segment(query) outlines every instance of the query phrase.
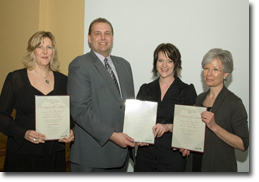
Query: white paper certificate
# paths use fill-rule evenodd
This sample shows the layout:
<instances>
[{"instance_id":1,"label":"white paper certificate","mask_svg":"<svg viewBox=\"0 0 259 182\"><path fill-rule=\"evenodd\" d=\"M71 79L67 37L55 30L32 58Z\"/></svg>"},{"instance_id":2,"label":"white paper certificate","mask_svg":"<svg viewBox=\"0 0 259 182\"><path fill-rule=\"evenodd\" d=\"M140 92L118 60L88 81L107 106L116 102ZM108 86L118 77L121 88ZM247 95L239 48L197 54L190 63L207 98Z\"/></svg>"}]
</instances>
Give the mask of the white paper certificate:
<instances>
[{"instance_id":1,"label":"white paper certificate","mask_svg":"<svg viewBox=\"0 0 259 182\"><path fill-rule=\"evenodd\" d=\"M36 118L35 122L36 127L36 131L45 135L46 136L46 140L57 140L65 137L69 138L70 128L70 97L68 96L35 96L35 110Z\"/></svg>"},{"instance_id":2,"label":"white paper certificate","mask_svg":"<svg viewBox=\"0 0 259 182\"><path fill-rule=\"evenodd\" d=\"M127 101L126 99L126 104L124 120L123 133L124 133L133 138L135 142L141 142L154 144L154 137L153 133L152 128L156 123L157 109L157 102L143 101L132 99L128 99Z\"/></svg>"},{"instance_id":3,"label":"white paper certificate","mask_svg":"<svg viewBox=\"0 0 259 182\"><path fill-rule=\"evenodd\" d=\"M201 112L206 111L206 107L193 106L181 105L177 105L176 103L175 107L174 116L173 128L172 141L172 147L180 148L184 148L192 151L203 152L204 152L205 134L205 130L206 124L202 121L201 116Z\"/></svg>"}]
</instances>

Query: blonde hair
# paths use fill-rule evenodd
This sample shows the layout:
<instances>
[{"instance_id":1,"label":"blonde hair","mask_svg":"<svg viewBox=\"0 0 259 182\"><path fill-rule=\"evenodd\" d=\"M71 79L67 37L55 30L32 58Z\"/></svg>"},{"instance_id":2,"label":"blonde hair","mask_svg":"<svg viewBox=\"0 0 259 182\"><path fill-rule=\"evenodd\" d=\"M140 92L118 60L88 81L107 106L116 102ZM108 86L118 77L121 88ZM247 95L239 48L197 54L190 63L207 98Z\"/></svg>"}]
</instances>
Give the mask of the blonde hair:
<instances>
[{"instance_id":1,"label":"blonde hair","mask_svg":"<svg viewBox=\"0 0 259 182\"><path fill-rule=\"evenodd\" d=\"M58 71L58 69L60 65L58 61L57 56L56 43L55 38L51 32L42 31L38 31L29 39L27 49L27 54L24 59L23 62L24 66L30 70L34 68L35 66L36 61L34 51L41 43L41 42L44 38L48 38L51 40L52 44L53 54L50 64L50 69L53 71Z\"/></svg>"}]
</instances>

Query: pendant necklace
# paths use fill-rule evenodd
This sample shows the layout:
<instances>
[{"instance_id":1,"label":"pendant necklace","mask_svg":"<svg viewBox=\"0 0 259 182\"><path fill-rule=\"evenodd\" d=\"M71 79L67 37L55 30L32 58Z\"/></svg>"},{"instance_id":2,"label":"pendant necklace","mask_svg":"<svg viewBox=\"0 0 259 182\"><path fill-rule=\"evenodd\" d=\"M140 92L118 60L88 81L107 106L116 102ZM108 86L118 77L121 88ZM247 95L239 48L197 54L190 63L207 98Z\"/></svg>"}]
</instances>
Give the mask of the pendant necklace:
<instances>
[{"instance_id":1,"label":"pendant necklace","mask_svg":"<svg viewBox=\"0 0 259 182\"><path fill-rule=\"evenodd\" d=\"M49 81L46 76L45 81L48 85L49 83Z\"/></svg>"},{"instance_id":2,"label":"pendant necklace","mask_svg":"<svg viewBox=\"0 0 259 182\"><path fill-rule=\"evenodd\" d=\"M35 72L39 75L45 78L45 82L48 84L49 84L49 80L47 78L49 74L49 70L47 76L45 77L40 74L34 69Z\"/></svg>"}]
</instances>

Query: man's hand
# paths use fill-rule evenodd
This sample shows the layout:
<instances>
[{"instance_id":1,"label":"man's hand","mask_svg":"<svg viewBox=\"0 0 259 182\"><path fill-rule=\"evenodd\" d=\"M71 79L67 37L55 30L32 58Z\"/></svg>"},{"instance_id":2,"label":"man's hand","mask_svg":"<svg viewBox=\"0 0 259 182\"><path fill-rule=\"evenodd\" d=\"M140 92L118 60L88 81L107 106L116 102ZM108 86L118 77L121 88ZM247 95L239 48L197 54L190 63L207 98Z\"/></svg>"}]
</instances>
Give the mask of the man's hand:
<instances>
[{"instance_id":1,"label":"man's hand","mask_svg":"<svg viewBox=\"0 0 259 182\"><path fill-rule=\"evenodd\" d=\"M118 133L114 132L110 138L111 142L112 141L119 146L123 148L124 148L128 147L126 146L135 147L134 139L128 136L127 134L123 133Z\"/></svg>"}]
</instances>

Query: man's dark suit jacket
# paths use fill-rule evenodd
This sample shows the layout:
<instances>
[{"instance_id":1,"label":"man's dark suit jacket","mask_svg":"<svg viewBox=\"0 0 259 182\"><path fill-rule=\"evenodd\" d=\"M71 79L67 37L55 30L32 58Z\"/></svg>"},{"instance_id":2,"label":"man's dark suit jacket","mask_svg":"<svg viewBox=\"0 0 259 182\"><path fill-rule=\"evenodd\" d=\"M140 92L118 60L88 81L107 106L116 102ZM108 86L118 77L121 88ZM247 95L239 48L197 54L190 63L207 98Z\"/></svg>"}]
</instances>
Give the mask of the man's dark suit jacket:
<instances>
[{"instance_id":1,"label":"man's dark suit jacket","mask_svg":"<svg viewBox=\"0 0 259 182\"><path fill-rule=\"evenodd\" d=\"M130 64L124 59L119 57L111 56L113 62L117 72L121 89L123 100L121 97L110 75L102 63L98 58L93 51L76 58L69 64L68 85L68 93L71 97L71 114L75 121L75 126L74 130L75 140L71 148L70 160L74 163L94 168L114 168L123 166L126 160L128 150L120 147L111 141L109 139L113 132L122 132L125 106L124 104L126 99L134 99L134 93L133 78Z\"/></svg>"}]
</instances>

